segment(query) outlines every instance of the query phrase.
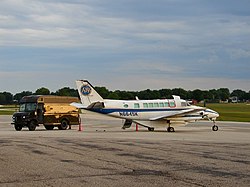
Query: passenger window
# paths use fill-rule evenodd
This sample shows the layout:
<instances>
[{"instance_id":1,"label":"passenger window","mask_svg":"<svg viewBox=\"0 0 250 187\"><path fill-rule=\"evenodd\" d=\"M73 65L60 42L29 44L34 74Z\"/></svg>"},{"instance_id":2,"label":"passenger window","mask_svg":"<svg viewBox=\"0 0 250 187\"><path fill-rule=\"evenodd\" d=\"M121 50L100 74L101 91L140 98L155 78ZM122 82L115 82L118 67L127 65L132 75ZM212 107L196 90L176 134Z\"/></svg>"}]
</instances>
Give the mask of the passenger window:
<instances>
[{"instance_id":1,"label":"passenger window","mask_svg":"<svg viewBox=\"0 0 250 187\"><path fill-rule=\"evenodd\" d=\"M149 103L149 107L152 108L153 108L153 103Z\"/></svg>"},{"instance_id":2,"label":"passenger window","mask_svg":"<svg viewBox=\"0 0 250 187\"><path fill-rule=\"evenodd\" d=\"M140 108L140 107L139 103L134 103L134 108Z\"/></svg>"},{"instance_id":3,"label":"passenger window","mask_svg":"<svg viewBox=\"0 0 250 187\"><path fill-rule=\"evenodd\" d=\"M164 107L169 107L169 103L168 102L164 102Z\"/></svg>"},{"instance_id":4,"label":"passenger window","mask_svg":"<svg viewBox=\"0 0 250 187\"><path fill-rule=\"evenodd\" d=\"M159 103L159 107L164 107L164 104L163 103Z\"/></svg>"},{"instance_id":5,"label":"passenger window","mask_svg":"<svg viewBox=\"0 0 250 187\"><path fill-rule=\"evenodd\" d=\"M124 104L124 106L123 104L124 108L128 108L128 104Z\"/></svg>"},{"instance_id":6,"label":"passenger window","mask_svg":"<svg viewBox=\"0 0 250 187\"><path fill-rule=\"evenodd\" d=\"M154 103L154 107L159 107L159 104L158 103Z\"/></svg>"},{"instance_id":7,"label":"passenger window","mask_svg":"<svg viewBox=\"0 0 250 187\"><path fill-rule=\"evenodd\" d=\"M148 108L148 103L143 103L143 107L145 108Z\"/></svg>"},{"instance_id":8,"label":"passenger window","mask_svg":"<svg viewBox=\"0 0 250 187\"><path fill-rule=\"evenodd\" d=\"M170 107L175 107L175 102L174 101L170 101L169 103Z\"/></svg>"}]
</instances>

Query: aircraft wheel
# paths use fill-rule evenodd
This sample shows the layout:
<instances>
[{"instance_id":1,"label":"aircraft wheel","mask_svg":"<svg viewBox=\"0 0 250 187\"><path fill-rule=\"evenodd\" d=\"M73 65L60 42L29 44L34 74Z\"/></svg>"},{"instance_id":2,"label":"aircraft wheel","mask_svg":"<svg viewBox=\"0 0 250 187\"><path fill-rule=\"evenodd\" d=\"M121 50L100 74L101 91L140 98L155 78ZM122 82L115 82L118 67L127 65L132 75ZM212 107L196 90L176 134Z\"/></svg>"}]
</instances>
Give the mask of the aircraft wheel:
<instances>
[{"instance_id":1,"label":"aircraft wheel","mask_svg":"<svg viewBox=\"0 0 250 187\"><path fill-rule=\"evenodd\" d=\"M218 126L216 125L215 124L212 128L213 131L218 131Z\"/></svg>"},{"instance_id":2,"label":"aircraft wheel","mask_svg":"<svg viewBox=\"0 0 250 187\"><path fill-rule=\"evenodd\" d=\"M167 132L175 132L175 131L173 127L168 127L167 130Z\"/></svg>"},{"instance_id":3,"label":"aircraft wheel","mask_svg":"<svg viewBox=\"0 0 250 187\"><path fill-rule=\"evenodd\" d=\"M148 131L154 131L154 128L152 127L148 127Z\"/></svg>"}]
</instances>

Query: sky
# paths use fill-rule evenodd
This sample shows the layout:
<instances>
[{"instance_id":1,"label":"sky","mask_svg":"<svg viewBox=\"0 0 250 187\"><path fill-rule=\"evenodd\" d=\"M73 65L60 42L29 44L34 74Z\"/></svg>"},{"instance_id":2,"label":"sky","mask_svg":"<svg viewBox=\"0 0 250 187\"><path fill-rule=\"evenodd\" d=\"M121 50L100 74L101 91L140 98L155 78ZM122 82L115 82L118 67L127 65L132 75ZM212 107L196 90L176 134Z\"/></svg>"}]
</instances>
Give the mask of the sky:
<instances>
[{"instance_id":1,"label":"sky","mask_svg":"<svg viewBox=\"0 0 250 187\"><path fill-rule=\"evenodd\" d=\"M24 91L30 91L35 92L38 88L45 87L52 92L64 87L75 88L75 80L87 79L95 86L104 86L110 90L122 90L137 91L146 89L181 88L188 90L200 89L205 90L221 88L227 88L231 90L240 89L250 91L250 0L244 0L98 0L0 0L0 92L7 91L14 94Z\"/></svg>"}]
</instances>

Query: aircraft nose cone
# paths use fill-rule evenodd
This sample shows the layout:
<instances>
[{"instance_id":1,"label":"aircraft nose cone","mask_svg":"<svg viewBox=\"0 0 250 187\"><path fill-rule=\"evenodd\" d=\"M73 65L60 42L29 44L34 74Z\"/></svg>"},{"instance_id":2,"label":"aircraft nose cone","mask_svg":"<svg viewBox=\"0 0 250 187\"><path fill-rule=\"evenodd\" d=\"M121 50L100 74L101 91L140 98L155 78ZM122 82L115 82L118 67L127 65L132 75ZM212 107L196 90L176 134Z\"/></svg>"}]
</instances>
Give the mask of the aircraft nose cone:
<instances>
[{"instance_id":1,"label":"aircraft nose cone","mask_svg":"<svg viewBox=\"0 0 250 187\"><path fill-rule=\"evenodd\" d=\"M216 117L219 117L219 113L216 112Z\"/></svg>"},{"instance_id":2,"label":"aircraft nose cone","mask_svg":"<svg viewBox=\"0 0 250 187\"><path fill-rule=\"evenodd\" d=\"M206 109L206 111L205 111L208 115L209 118L215 118L219 117L219 113L215 111L210 109Z\"/></svg>"}]
</instances>

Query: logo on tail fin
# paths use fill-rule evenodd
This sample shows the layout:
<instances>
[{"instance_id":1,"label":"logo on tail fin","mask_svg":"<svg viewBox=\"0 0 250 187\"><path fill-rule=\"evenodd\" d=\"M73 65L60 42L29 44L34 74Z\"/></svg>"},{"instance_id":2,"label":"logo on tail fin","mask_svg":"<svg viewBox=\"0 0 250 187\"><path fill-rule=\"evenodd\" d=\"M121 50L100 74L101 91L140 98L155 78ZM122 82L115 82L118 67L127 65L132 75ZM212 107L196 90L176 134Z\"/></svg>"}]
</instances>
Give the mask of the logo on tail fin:
<instances>
[{"instance_id":1,"label":"logo on tail fin","mask_svg":"<svg viewBox=\"0 0 250 187\"><path fill-rule=\"evenodd\" d=\"M85 96L89 95L91 92L91 87L88 85L83 85L81 88L81 93Z\"/></svg>"}]
</instances>

